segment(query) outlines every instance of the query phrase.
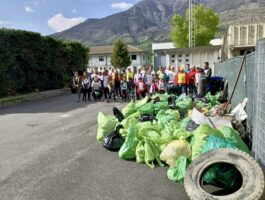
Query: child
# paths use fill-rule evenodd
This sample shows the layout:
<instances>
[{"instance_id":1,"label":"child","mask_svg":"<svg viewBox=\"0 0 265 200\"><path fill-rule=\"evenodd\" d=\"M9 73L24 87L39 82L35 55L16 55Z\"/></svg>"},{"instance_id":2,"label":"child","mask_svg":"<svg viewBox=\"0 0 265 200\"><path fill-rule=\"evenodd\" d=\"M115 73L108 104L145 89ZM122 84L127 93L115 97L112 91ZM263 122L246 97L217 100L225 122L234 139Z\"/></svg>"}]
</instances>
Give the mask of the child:
<instances>
[{"instance_id":1,"label":"child","mask_svg":"<svg viewBox=\"0 0 265 200\"><path fill-rule=\"evenodd\" d=\"M115 94L115 89L114 85L112 81L110 81L108 85L109 89L109 99L111 99L112 95L115 102L116 101Z\"/></svg>"},{"instance_id":2,"label":"child","mask_svg":"<svg viewBox=\"0 0 265 200\"><path fill-rule=\"evenodd\" d=\"M123 76L121 82L121 91L122 101L126 101L128 96L128 81L127 83L126 78L127 77Z\"/></svg>"},{"instance_id":3,"label":"child","mask_svg":"<svg viewBox=\"0 0 265 200\"><path fill-rule=\"evenodd\" d=\"M101 82L97 76L96 77L95 75L94 80L92 83L92 96L93 96L95 101L100 100L102 95L101 86Z\"/></svg>"},{"instance_id":4,"label":"child","mask_svg":"<svg viewBox=\"0 0 265 200\"><path fill-rule=\"evenodd\" d=\"M153 76L151 75L151 71L149 70L145 75L144 77L145 81L144 79L147 89L147 93L150 93L150 89L152 84Z\"/></svg>"},{"instance_id":5,"label":"child","mask_svg":"<svg viewBox=\"0 0 265 200\"><path fill-rule=\"evenodd\" d=\"M161 76L158 82L158 90L160 94L164 94L166 90L166 86L164 81L162 77Z\"/></svg>"},{"instance_id":6,"label":"child","mask_svg":"<svg viewBox=\"0 0 265 200\"><path fill-rule=\"evenodd\" d=\"M142 78L140 77L136 86L137 86L136 90L137 98L138 99L142 98L140 97L145 98L146 88L146 86Z\"/></svg>"},{"instance_id":7,"label":"child","mask_svg":"<svg viewBox=\"0 0 265 200\"><path fill-rule=\"evenodd\" d=\"M135 85L133 81L133 78L131 77L127 80L129 80L128 83L128 93L130 100L134 100L135 96Z\"/></svg>"},{"instance_id":8,"label":"child","mask_svg":"<svg viewBox=\"0 0 265 200\"><path fill-rule=\"evenodd\" d=\"M156 93L158 92L158 86L157 88L158 83L158 79L153 79L150 89L150 90L149 92L151 96Z\"/></svg>"}]
</instances>

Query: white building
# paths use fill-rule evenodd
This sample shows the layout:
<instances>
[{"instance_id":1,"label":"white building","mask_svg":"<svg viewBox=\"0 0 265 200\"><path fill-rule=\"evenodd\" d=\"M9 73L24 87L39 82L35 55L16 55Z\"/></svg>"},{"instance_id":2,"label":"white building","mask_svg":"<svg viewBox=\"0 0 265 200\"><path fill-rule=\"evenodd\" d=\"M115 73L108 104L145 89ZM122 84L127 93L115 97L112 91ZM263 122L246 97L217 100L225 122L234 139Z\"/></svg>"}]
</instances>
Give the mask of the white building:
<instances>
[{"instance_id":1,"label":"white building","mask_svg":"<svg viewBox=\"0 0 265 200\"><path fill-rule=\"evenodd\" d=\"M204 62L209 62L210 66L214 66L214 62L219 62L221 58L221 45L207 46L200 47L184 48L176 48L172 42L168 42L170 43L155 43L152 45L152 49L154 54L154 65L156 68L160 65L167 66L183 66L186 64L190 64L191 66L195 65L197 67L202 67L204 66Z\"/></svg>"},{"instance_id":2,"label":"white building","mask_svg":"<svg viewBox=\"0 0 265 200\"><path fill-rule=\"evenodd\" d=\"M229 59L238 56L243 55L245 51L250 52L248 53L255 51L256 42L260 39L264 38L265 36L265 24L243 24L239 25L230 25L227 33L224 37L223 54L223 58L225 59Z\"/></svg>"},{"instance_id":3,"label":"white building","mask_svg":"<svg viewBox=\"0 0 265 200\"><path fill-rule=\"evenodd\" d=\"M90 48L88 66L89 70L94 69L98 69L96 70L101 71L105 69L109 70L112 68L111 61L111 57L113 50L113 46L95 46L97 47L92 47ZM132 62L130 67L132 67L136 66L136 67L145 65L149 63L150 63L150 54L140 49L130 45L127 45L129 54L130 57Z\"/></svg>"}]
</instances>

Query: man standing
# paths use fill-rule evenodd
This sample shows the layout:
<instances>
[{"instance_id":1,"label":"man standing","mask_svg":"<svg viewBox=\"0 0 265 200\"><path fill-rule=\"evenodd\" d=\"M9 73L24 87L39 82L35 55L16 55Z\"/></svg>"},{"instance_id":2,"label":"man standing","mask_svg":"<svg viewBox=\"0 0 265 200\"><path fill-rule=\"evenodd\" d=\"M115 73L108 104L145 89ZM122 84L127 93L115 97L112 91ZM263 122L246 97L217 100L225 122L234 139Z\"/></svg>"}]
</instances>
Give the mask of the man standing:
<instances>
[{"instance_id":1,"label":"man standing","mask_svg":"<svg viewBox=\"0 0 265 200\"><path fill-rule=\"evenodd\" d=\"M204 75L206 79L207 88L209 89L209 85L211 80L212 72L212 70L209 66L209 62L205 62L204 65Z\"/></svg>"}]
</instances>

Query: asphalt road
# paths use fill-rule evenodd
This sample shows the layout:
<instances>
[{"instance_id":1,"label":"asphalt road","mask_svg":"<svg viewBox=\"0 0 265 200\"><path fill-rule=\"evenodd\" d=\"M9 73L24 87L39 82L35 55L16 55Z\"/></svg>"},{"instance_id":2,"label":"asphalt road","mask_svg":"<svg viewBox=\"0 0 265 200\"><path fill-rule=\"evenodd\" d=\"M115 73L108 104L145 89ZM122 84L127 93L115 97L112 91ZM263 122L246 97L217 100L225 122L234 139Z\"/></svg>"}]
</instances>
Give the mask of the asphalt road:
<instances>
[{"instance_id":1,"label":"asphalt road","mask_svg":"<svg viewBox=\"0 0 265 200\"><path fill-rule=\"evenodd\" d=\"M76 102L76 96L71 94L63 96L2 108L0 110L0 200L96 200L184 200L188 199L184 189L183 185L175 183L169 180L166 175L168 167L152 169L143 164L137 164L136 162L119 159L117 153L105 150L96 140L97 124L97 113L100 111L111 115L112 106L122 107L121 103L94 103Z\"/></svg>"}]
</instances>

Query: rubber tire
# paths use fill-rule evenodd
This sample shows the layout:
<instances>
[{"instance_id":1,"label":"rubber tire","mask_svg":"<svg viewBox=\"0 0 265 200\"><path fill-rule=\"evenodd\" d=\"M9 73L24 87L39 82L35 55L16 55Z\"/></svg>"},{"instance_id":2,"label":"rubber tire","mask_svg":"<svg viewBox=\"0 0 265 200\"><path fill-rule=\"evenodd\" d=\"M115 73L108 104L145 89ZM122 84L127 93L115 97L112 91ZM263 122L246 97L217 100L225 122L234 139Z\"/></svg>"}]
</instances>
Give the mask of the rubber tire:
<instances>
[{"instance_id":1,"label":"rubber tire","mask_svg":"<svg viewBox=\"0 0 265 200\"><path fill-rule=\"evenodd\" d=\"M256 200L260 199L264 191L264 175L262 170L257 161L248 154L240 150L234 149L229 149L219 149L207 152L208 153L203 154L194 160L193 160L191 164L187 169L184 180L184 186L187 193L191 200ZM243 179L243 183L240 189L233 193L228 195L222 196L216 196L208 193L202 189L200 183L201 177L206 168L215 163L228 163L234 165L241 174Z\"/></svg>"}]
</instances>

